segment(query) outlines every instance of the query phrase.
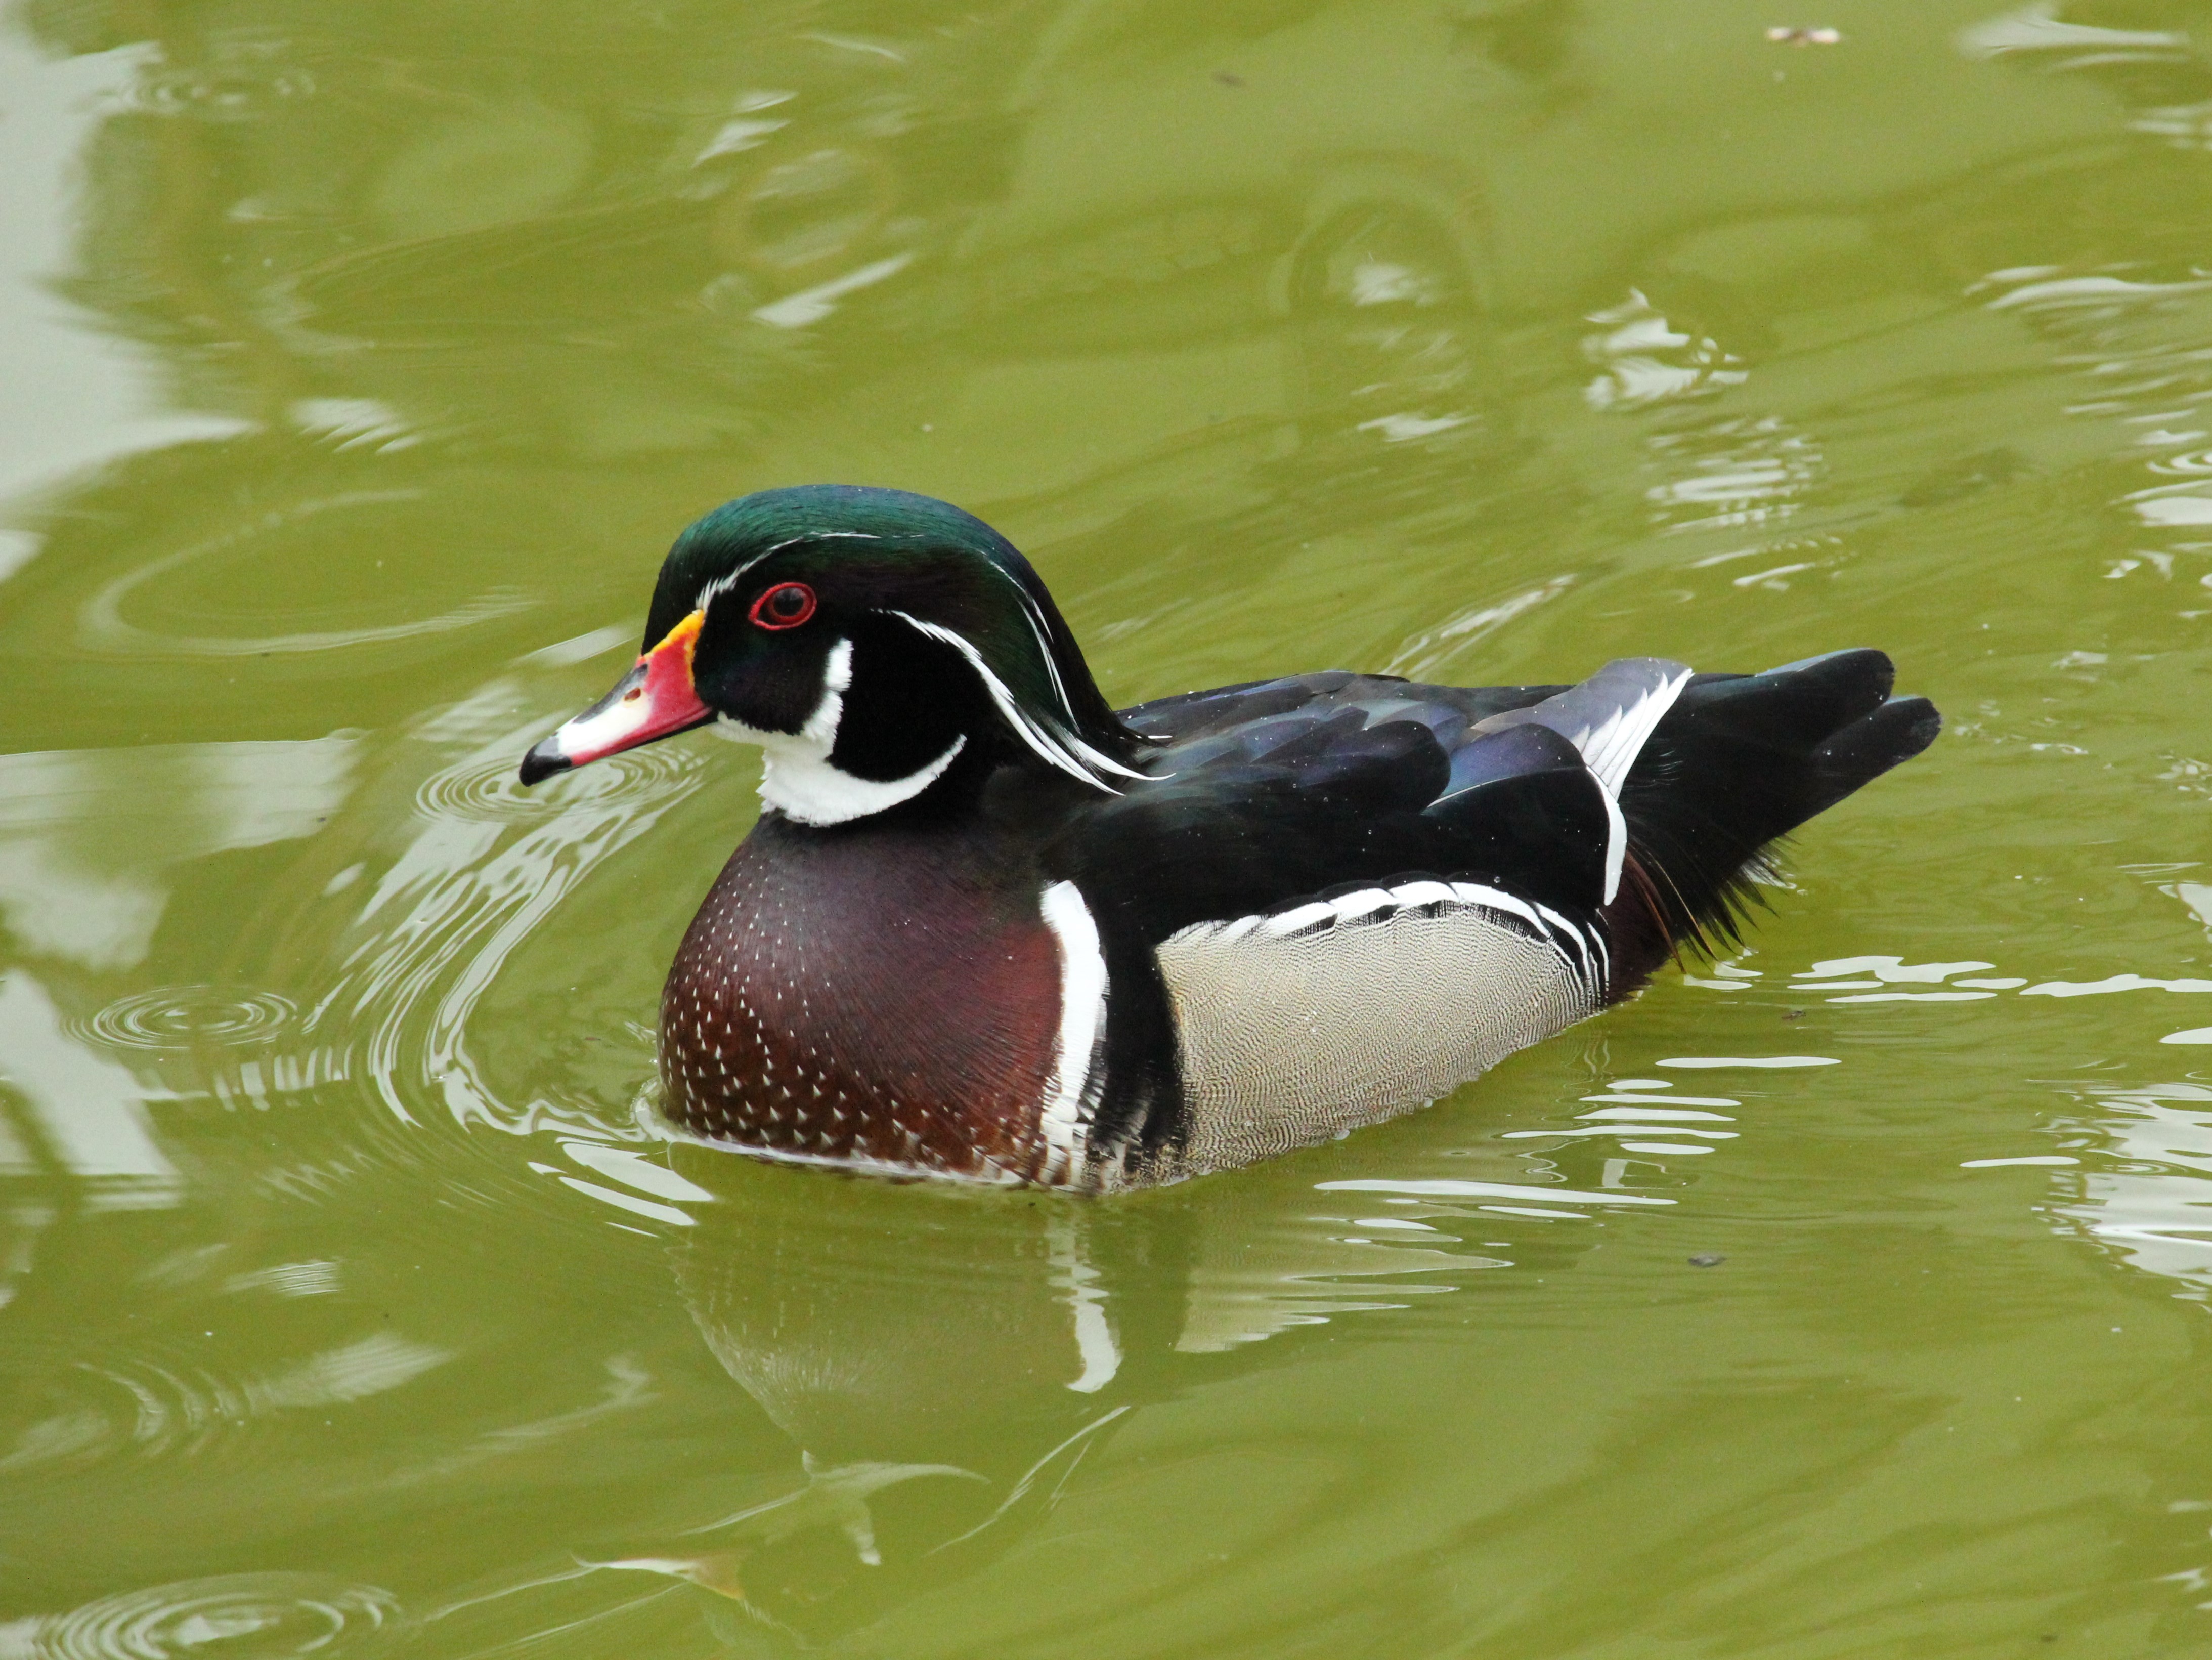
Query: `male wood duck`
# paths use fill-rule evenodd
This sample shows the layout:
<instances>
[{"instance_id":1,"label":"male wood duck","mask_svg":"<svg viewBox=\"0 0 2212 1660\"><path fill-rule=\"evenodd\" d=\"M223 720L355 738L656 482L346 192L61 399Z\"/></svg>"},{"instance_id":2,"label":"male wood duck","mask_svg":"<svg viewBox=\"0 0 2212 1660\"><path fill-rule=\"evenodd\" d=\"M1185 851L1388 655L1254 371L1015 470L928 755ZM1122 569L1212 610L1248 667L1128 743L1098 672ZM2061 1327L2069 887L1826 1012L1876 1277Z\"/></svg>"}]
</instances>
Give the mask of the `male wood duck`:
<instances>
[{"instance_id":1,"label":"male wood duck","mask_svg":"<svg viewBox=\"0 0 2212 1660\"><path fill-rule=\"evenodd\" d=\"M1234 1166L1413 1109L1637 989L1680 946L1732 940L1770 843L1933 741L1941 718L1925 699L1891 696L1893 666L1878 650L1844 650L1752 675L1702 674L1659 658L1616 660L1579 684L1460 689L1329 670L1110 708L1032 566L988 525L946 502L891 489L827 485L762 491L726 504L685 529L662 564L639 660L608 695L529 751L524 783L698 727L763 749L762 816L714 884L676 955L661 1001L661 1064L668 1112L692 1132L763 1156L878 1170L1108 1191Z\"/></svg>"}]
</instances>

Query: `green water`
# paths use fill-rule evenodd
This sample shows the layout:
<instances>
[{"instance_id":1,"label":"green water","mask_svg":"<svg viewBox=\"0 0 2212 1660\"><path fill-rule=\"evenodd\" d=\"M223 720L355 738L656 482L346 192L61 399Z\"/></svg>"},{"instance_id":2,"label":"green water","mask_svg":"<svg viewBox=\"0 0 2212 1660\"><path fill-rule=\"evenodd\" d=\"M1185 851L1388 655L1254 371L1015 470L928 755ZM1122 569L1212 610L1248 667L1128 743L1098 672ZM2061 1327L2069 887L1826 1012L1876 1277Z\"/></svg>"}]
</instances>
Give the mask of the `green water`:
<instances>
[{"instance_id":1,"label":"green water","mask_svg":"<svg viewBox=\"0 0 2212 1660\"><path fill-rule=\"evenodd\" d=\"M0 50L0 1657L1460 1656L1493 1660L2199 1656L2212 1643L2212 8L2176 0L1844 0L1804 18L1687 0L569 5L24 0ZM1933 751L1807 828L1745 952L1687 969L1417 1116L1248 1171L1105 1203L940 1191L772 1169L662 1139L639 1104L663 966L754 804L750 752L680 739L523 794L511 775L524 747L606 685L633 651L660 551L693 514L746 489L819 479L890 483L960 501L1031 553L1117 700L1332 664L1476 683L1571 678L1620 654L1742 670L1874 643L1950 721ZM1769 42L1790 22L1839 28L1832 46Z\"/></svg>"}]
</instances>

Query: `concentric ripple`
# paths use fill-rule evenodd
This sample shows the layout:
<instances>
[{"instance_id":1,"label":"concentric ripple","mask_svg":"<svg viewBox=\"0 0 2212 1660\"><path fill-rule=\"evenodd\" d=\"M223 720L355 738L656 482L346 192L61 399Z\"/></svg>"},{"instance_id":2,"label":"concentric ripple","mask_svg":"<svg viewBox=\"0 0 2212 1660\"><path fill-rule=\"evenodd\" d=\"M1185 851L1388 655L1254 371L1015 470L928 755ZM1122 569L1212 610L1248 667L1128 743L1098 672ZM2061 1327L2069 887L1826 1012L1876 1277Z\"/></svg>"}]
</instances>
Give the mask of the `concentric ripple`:
<instances>
[{"instance_id":1,"label":"concentric ripple","mask_svg":"<svg viewBox=\"0 0 2212 1660\"><path fill-rule=\"evenodd\" d=\"M71 1611L0 1626L0 1656L8 1660L171 1660L171 1657L211 1657L215 1660L275 1660L300 1656L334 1657L358 1651L362 1641L399 1618L398 1600L383 1589L310 1573L264 1572L185 1580L103 1597Z\"/></svg>"},{"instance_id":2,"label":"concentric ripple","mask_svg":"<svg viewBox=\"0 0 2212 1660\"><path fill-rule=\"evenodd\" d=\"M697 765L677 751L646 750L616 755L564 779L558 794L525 789L517 775L517 754L503 754L499 759L464 762L433 775L416 791L416 810L428 818L505 824L547 819L615 798L633 805L657 803L688 790L695 781Z\"/></svg>"},{"instance_id":3,"label":"concentric ripple","mask_svg":"<svg viewBox=\"0 0 2212 1660\"><path fill-rule=\"evenodd\" d=\"M204 584L213 581L227 600L252 591L248 573L256 563L283 557L287 538L325 530L363 526L364 522L394 525L392 515L419 513L426 494L420 488L342 489L289 503L160 555L106 583L82 604L77 617L79 640L87 649L103 654L238 658L317 653L394 642L464 629L529 608L535 601L510 586L489 589L441 610L398 622L295 632L189 635L133 623L125 614L127 602L149 584L158 585L155 600L141 602L163 617L173 617L179 611L173 596L162 604L158 586L185 571Z\"/></svg>"},{"instance_id":4,"label":"concentric ripple","mask_svg":"<svg viewBox=\"0 0 2212 1660\"><path fill-rule=\"evenodd\" d=\"M249 1374L218 1372L204 1365L156 1355L132 1355L102 1363L80 1362L54 1383L45 1413L20 1434L12 1447L0 1441L0 1475L39 1464L88 1462L128 1452L137 1457L203 1456L245 1432L293 1411L320 1412L403 1387L453 1359L450 1351L388 1331L380 1331ZM9 1660L9 1651L0 1641L0 1660Z\"/></svg>"},{"instance_id":5,"label":"concentric ripple","mask_svg":"<svg viewBox=\"0 0 2212 1660\"><path fill-rule=\"evenodd\" d=\"M108 1004L80 1025L80 1034L109 1047L148 1053L169 1054L210 1047L243 1046L269 1042L296 1025L300 1012L291 1001L274 993L209 984L188 984L161 988L125 996Z\"/></svg>"}]
</instances>

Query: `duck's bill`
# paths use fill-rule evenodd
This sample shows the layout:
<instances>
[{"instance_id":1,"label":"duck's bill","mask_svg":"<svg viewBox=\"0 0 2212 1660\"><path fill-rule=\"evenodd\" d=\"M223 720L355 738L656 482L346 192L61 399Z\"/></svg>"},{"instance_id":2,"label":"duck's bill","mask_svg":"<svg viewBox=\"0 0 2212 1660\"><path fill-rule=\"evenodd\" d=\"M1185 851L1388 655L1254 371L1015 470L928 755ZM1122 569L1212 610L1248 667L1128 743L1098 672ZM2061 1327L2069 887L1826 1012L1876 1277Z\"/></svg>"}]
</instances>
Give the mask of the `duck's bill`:
<instances>
[{"instance_id":1,"label":"duck's bill","mask_svg":"<svg viewBox=\"0 0 2212 1660\"><path fill-rule=\"evenodd\" d=\"M704 617L695 611L643 656L605 697L570 720L530 750L520 766L520 781L526 787L561 772L708 723L714 714L697 696L692 679L692 652Z\"/></svg>"}]
</instances>

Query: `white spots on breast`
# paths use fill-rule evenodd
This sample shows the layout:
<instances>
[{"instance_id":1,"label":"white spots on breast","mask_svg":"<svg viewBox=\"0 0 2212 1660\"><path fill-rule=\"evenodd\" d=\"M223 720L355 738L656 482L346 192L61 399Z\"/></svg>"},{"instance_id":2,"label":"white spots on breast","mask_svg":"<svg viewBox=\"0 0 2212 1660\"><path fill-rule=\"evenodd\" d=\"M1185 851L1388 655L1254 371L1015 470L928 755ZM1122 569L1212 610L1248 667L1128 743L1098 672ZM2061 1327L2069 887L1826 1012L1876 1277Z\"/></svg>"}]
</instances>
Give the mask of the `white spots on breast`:
<instances>
[{"instance_id":1,"label":"white spots on breast","mask_svg":"<svg viewBox=\"0 0 2212 1660\"><path fill-rule=\"evenodd\" d=\"M812 1008L806 933L792 927L773 878L714 892L687 941L668 992L664 1024L664 1061L671 1111L696 1133L762 1154L845 1163L890 1157L893 1136L910 1167L950 1169L943 1155L926 1143L929 1114L837 1064L807 1037Z\"/></svg>"},{"instance_id":2,"label":"white spots on breast","mask_svg":"<svg viewBox=\"0 0 2212 1660\"><path fill-rule=\"evenodd\" d=\"M814 927L823 877L811 871L794 877L766 860L733 863L694 921L664 997L663 1031L668 1112L695 1132L769 1157L1008 1182L1063 1183L1081 1174L1080 1139L1098 1094L1094 1061L1103 1032L1104 968L1087 909L1071 886L1054 907L1067 933L1053 937L1091 988L1050 1027L1052 973L1038 920L959 918L940 930L929 911L907 905L875 918L840 915ZM1011 984L1008 1003L973 1011L984 1033L1003 1031L1016 1062L963 1030L944 1061L928 1048L933 1024L968 1012L930 991L933 947L956 951L971 936L991 955L982 962L990 995ZM1071 1132L1056 1171L1036 1119L1046 1098L1060 1102ZM902 931L892 960L906 978L884 984L884 962L854 961L878 931Z\"/></svg>"}]
</instances>

